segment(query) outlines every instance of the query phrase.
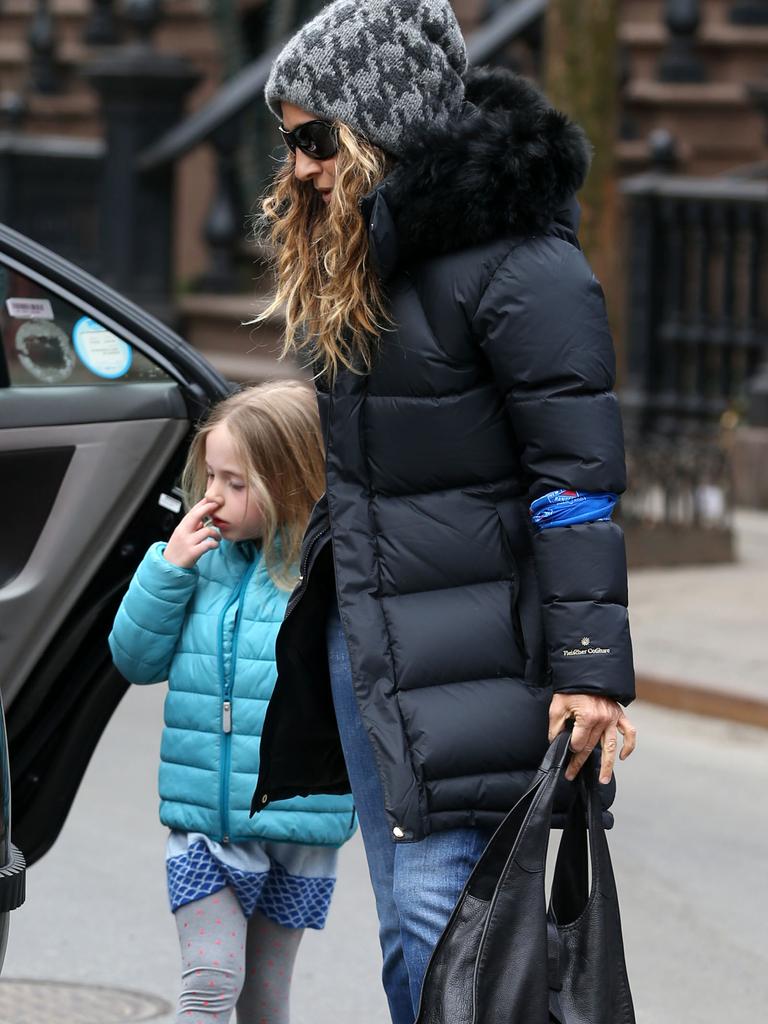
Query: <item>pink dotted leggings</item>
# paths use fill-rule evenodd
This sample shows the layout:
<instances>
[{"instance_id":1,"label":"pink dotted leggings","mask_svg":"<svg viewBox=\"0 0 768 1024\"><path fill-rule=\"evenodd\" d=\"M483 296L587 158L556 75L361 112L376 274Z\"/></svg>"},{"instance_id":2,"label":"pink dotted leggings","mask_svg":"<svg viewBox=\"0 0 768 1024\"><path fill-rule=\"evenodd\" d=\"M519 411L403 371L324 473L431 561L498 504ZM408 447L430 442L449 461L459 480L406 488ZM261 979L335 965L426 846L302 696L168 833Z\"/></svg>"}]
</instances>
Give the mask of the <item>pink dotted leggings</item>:
<instances>
[{"instance_id":1,"label":"pink dotted leggings","mask_svg":"<svg viewBox=\"0 0 768 1024\"><path fill-rule=\"evenodd\" d=\"M227 1024L235 1007L237 1024L288 1024L290 985L296 954L304 931L276 924L257 912L249 919L244 916L234 892L228 887L213 895L182 906L175 913L182 955L182 988L178 1003L176 1024Z\"/></svg>"}]
</instances>

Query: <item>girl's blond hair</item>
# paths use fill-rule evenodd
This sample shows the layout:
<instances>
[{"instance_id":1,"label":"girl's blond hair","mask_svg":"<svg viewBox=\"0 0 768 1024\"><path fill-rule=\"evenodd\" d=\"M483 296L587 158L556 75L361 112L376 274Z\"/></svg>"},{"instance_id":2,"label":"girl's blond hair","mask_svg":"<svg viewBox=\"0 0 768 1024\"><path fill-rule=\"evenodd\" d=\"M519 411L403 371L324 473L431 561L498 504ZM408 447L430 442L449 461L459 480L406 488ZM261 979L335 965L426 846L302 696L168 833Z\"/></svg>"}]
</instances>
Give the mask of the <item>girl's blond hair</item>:
<instances>
[{"instance_id":1,"label":"girl's blond hair","mask_svg":"<svg viewBox=\"0 0 768 1024\"><path fill-rule=\"evenodd\" d=\"M341 366L360 373L371 369L377 335L391 325L379 279L370 265L367 228L358 205L361 199L382 181L388 170L388 158L382 150L357 137L346 125L337 124L339 146L336 162L336 176L330 202L327 207L311 183L297 181L294 172L295 161L290 153L280 168L272 188L262 203L262 223L275 251L276 295L267 308L253 322L263 321L284 307L286 325L282 357L292 353L304 354L318 371L332 379Z\"/></svg>"},{"instance_id":2,"label":"girl's blond hair","mask_svg":"<svg viewBox=\"0 0 768 1024\"><path fill-rule=\"evenodd\" d=\"M289 590L296 584L301 542L312 507L325 490L325 479L322 435L315 396L310 386L298 381L277 381L241 390L218 404L193 439L182 476L182 487L187 508L202 499L206 489L206 437L219 425L226 424L233 441L240 467L263 516L264 526L262 540L267 570L278 588Z\"/></svg>"}]
</instances>

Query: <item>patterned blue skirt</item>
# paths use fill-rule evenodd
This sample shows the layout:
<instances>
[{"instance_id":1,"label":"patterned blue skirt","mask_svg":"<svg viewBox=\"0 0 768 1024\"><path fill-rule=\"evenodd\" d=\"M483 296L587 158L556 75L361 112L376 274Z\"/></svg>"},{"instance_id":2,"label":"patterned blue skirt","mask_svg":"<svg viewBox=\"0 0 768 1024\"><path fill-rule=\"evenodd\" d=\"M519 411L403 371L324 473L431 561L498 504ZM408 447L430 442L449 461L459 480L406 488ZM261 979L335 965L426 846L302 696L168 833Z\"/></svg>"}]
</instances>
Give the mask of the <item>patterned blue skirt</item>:
<instances>
[{"instance_id":1,"label":"patterned blue skirt","mask_svg":"<svg viewBox=\"0 0 768 1024\"><path fill-rule=\"evenodd\" d=\"M211 895L228 886L233 890L246 917L258 911L274 922L287 927L322 929L325 925L336 878L337 849L324 847L253 840L224 846L201 834L170 831L166 854L167 879L171 910Z\"/></svg>"}]
</instances>

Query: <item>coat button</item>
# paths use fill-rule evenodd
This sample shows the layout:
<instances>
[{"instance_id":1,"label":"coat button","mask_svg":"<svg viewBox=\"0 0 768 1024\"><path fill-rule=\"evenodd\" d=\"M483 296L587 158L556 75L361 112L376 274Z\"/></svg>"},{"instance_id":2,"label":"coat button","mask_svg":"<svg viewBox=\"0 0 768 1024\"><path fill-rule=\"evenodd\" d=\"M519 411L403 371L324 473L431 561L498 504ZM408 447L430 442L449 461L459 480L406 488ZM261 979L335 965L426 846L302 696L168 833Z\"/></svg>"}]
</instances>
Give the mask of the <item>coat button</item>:
<instances>
[{"instance_id":1,"label":"coat button","mask_svg":"<svg viewBox=\"0 0 768 1024\"><path fill-rule=\"evenodd\" d=\"M398 839L403 839L405 836L405 830L399 826L395 826L392 831L395 838Z\"/></svg>"},{"instance_id":2,"label":"coat button","mask_svg":"<svg viewBox=\"0 0 768 1024\"><path fill-rule=\"evenodd\" d=\"M267 794L264 794L261 799L262 806L268 803L268 799L269 799Z\"/></svg>"}]
</instances>

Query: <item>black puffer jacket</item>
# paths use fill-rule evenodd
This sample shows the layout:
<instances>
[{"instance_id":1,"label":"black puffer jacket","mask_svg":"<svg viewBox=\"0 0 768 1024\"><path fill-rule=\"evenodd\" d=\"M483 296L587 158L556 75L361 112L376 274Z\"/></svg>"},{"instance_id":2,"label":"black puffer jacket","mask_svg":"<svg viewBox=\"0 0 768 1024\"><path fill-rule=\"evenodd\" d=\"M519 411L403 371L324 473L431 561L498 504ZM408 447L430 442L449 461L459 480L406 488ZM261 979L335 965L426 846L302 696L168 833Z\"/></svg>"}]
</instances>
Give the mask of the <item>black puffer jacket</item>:
<instances>
[{"instance_id":1,"label":"black puffer jacket","mask_svg":"<svg viewBox=\"0 0 768 1024\"><path fill-rule=\"evenodd\" d=\"M622 431L614 384L614 358L601 290L578 247L571 210L589 161L583 135L524 81L505 72L475 73L468 83L468 99L480 108L458 123L426 137L364 204L374 259L387 288L396 329L382 336L374 369L368 375L341 373L330 394L319 393L327 440L327 499L317 507L304 544L303 574L277 641L278 681L263 733L260 776L253 808L293 795L343 791L348 787L329 691L324 630L334 580L361 710L375 753L394 839L417 840L435 830L498 822L521 794L547 747L548 706L554 690L608 695L627 704L634 696L623 533L606 521L532 533L528 510L531 500L558 488L621 492L625 485Z\"/></svg>"}]
</instances>

